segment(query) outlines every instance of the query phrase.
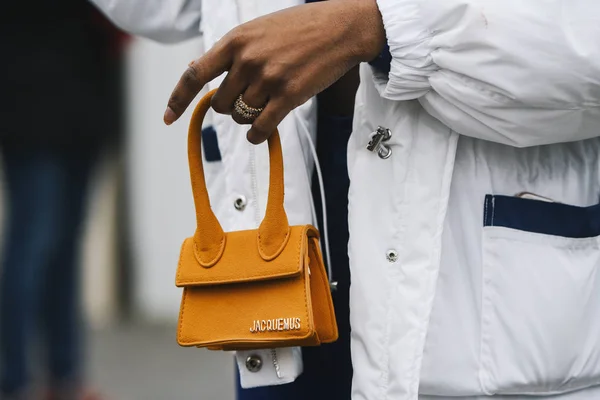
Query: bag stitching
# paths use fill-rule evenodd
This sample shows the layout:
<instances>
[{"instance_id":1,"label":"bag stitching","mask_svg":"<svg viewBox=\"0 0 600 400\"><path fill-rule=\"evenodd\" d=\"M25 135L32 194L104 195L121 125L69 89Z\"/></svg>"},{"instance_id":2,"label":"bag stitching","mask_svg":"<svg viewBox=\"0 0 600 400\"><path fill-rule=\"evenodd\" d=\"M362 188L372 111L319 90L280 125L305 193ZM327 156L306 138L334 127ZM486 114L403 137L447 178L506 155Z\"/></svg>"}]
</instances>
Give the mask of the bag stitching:
<instances>
[{"instance_id":1,"label":"bag stitching","mask_svg":"<svg viewBox=\"0 0 600 400\"><path fill-rule=\"evenodd\" d=\"M225 245L224 245L226 238L226 234L224 233L222 238L219 243L219 250L215 257L208 262L204 262L200 256L196 241L193 239L194 245L194 255L196 259L201 266L205 268L209 268L215 265L222 256L224 252Z\"/></svg>"},{"instance_id":2,"label":"bag stitching","mask_svg":"<svg viewBox=\"0 0 600 400\"><path fill-rule=\"evenodd\" d=\"M258 231L257 236L258 241L259 253L264 260L268 261L273 260L279 256L286 246L289 239L291 229L288 225L288 228L284 239L282 243L278 249L277 249L273 255L267 255L263 248L261 236L260 232L260 228Z\"/></svg>"}]
</instances>

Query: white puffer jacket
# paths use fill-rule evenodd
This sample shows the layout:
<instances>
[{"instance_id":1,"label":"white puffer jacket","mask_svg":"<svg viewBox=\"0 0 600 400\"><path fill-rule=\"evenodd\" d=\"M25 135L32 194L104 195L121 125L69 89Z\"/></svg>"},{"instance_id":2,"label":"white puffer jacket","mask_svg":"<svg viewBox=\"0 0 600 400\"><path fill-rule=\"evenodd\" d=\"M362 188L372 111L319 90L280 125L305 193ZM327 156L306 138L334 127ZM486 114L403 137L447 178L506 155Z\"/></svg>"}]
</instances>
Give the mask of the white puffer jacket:
<instances>
[{"instance_id":1,"label":"white puffer jacket","mask_svg":"<svg viewBox=\"0 0 600 400\"><path fill-rule=\"evenodd\" d=\"M378 0L393 58L389 75L363 65L348 160L351 183L349 199L352 347L354 371L353 400L462 399L548 397L559 400L600 399L600 2L587 0ZM182 20L152 21L159 36L184 37L194 30ZM382 155L392 150L387 159L366 148L377 127L387 128L392 135L382 145ZM159 3L173 15L182 15L190 3L173 0Z\"/></svg>"}]
</instances>

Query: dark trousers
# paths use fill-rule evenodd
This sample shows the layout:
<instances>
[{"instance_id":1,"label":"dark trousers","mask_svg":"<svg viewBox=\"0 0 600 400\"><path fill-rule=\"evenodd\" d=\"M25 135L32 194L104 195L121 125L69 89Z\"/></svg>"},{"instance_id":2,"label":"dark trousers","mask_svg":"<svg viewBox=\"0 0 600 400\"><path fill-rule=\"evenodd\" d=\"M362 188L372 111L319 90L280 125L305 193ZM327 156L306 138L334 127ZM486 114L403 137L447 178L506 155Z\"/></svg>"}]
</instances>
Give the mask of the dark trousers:
<instances>
[{"instance_id":1,"label":"dark trousers","mask_svg":"<svg viewBox=\"0 0 600 400\"><path fill-rule=\"evenodd\" d=\"M350 350L349 298L350 277L347 250L348 237L347 200L349 184L346 159L348 138L351 132L352 117L337 118L325 117L319 119L318 130L317 151L322 170L326 196L330 246L334 278L338 283L338 289L333 294L333 298L340 338L335 343L303 348L304 373L294 382L285 385L245 389L240 388L238 375L237 400L350 400L352 373ZM313 185L313 195L319 219L319 226L322 226L321 205L318 185Z\"/></svg>"},{"instance_id":2,"label":"dark trousers","mask_svg":"<svg viewBox=\"0 0 600 400\"><path fill-rule=\"evenodd\" d=\"M4 188L7 205L5 216L4 243L1 268L0 288L0 391L5 394L24 390L29 384L29 352L38 322L42 341L46 352L46 362L49 378L53 384L71 384L78 379L80 363L80 328L78 306L78 249L81 227L85 211L85 196L89 177L95 157L92 151L71 151L66 149L32 148L20 146L2 145L5 182Z\"/></svg>"}]
</instances>

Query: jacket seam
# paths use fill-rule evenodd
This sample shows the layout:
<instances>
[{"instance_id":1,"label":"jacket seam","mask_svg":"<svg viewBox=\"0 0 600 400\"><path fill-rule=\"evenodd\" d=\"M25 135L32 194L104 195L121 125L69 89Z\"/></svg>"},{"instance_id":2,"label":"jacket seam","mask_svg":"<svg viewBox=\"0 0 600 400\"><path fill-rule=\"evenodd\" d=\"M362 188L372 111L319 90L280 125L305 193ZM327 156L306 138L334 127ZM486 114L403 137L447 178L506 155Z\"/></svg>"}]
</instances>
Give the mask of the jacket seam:
<instances>
[{"instance_id":1,"label":"jacket seam","mask_svg":"<svg viewBox=\"0 0 600 400\"><path fill-rule=\"evenodd\" d=\"M415 138L418 134L416 125L411 128L410 143L406 145L408 153L406 157L406 172L404 176L404 183L402 186L401 202L403 203L401 209L398 211L397 224L399 228L397 234L401 252L405 250L402 246L403 240L406 233L406 229L407 201L410 191L407 182L414 170L413 164L414 154L414 144ZM393 291L391 287L387 301L386 329L384 339L385 346L389 349L389 342L391 334L392 306L392 299ZM388 395L390 363L390 356L389 351L384 353L385 359L385 370L382 375L382 382L381 387L383 391L383 399L389 399Z\"/></svg>"},{"instance_id":2,"label":"jacket seam","mask_svg":"<svg viewBox=\"0 0 600 400\"><path fill-rule=\"evenodd\" d=\"M442 241L441 235L448 205L443 206L441 198L438 202L438 207L436 219L439 227L434 236L439 243L431 253L429 261L430 266L437 259L437 266L430 290L431 293L427 302L427 314L424 319L422 325L418 330L417 340L422 343L422 346L414 346L413 364L412 373L410 376L410 385L409 394L413 394L418 399L419 378L422 364L423 350L425 344L426 336L432 313L433 303L435 298L437 282L439 276ZM444 169L440 192L449 191L445 201L448 201L450 188L452 181L455 157L458 139L458 134L452 130L448 130L450 135L448 148L446 152L446 159L444 165Z\"/></svg>"}]
</instances>

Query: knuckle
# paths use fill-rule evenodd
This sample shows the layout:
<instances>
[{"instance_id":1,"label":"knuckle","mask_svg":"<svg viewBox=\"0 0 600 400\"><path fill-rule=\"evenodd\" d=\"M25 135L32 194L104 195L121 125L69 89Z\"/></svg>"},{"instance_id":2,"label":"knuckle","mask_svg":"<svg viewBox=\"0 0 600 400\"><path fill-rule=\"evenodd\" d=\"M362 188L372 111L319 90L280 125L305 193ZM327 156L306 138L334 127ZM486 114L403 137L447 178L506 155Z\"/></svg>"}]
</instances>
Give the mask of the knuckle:
<instances>
[{"instance_id":1,"label":"knuckle","mask_svg":"<svg viewBox=\"0 0 600 400\"><path fill-rule=\"evenodd\" d=\"M284 91L285 95L290 98L295 98L301 95L301 87L293 82L287 82L289 83L285 86Z\"/></svg>"},{"instance_id":2,"label":"knuckle","mask_svg":"<svg viewBox=\"0 0 600 400\"><path fill-rule=\"evenodd\" d=\"M170 98L167 104L168 108L170 108L176 115L180 115L184 112L182 112L182 107L180 107L171 99Z\"/></svg>"},{"instance_id":3,"label":"knuckle","mask_svg":"<svg viewBox=\"0 0 600 400\"><path fill-rule=\"evenodd\" d=\"M256 57L254 53L249 51L245 51L240 54L240 55L238 60L242 68L248 70L254 70L261 64L260 60Z\"/></svg>"},{"instance_id":4,"label":"knuckle","mask_svg":"<svg viewBox=\"0 0 600 400\"><path fill-rule=\"evenodd\" d=\"M228 49L236 49L242 47L245 42L244 26L238 26L232 30L226 35L225 39Z\"/></svg>"},{"instance_id":5,"label":"knuckle","mask_svg":"<svg viewBox=\"0 0 600 400\"><path fill-rule=\"evenodd\" d=\"M237 123L241 125L246 125L250 123L250 122L240 115L236 113L233 113L232 116L233 120Z\"/></svg>"},{"instance_id":6,"label":"knuckle","mask_svg":"<svg viewBox=\"0 0 600 400\"><path fill-rule=\"evenodd\" d=\"M270 123L263 120L259 121L255 121L252 125L252 128L256 135L264 138L269 136L272 132L273 129L270 127Z\"/></svg>"},{"instance_id":7,"label":"knuckle","mask_svg":"<svg viewBox=\"0 0 600 400\"><path fill-rule=\"evenodd\" d=\"M175 113L180 113L184 110L185 106L184 107L184 102L176 91L170 97L168 103L168 107L172 109Z\"/></svg>"},{"instance_id":8,"label":"knuckle","mask_svg":"<svg viewBox=\"0 0 600 400\"><path fill-rule=\"evenodd\" d=\"M183 74L181 80L183 85L191 87L199 85L199 78L198 80L199 71L198 71L200 67L196 64L193 64L189 66L188 67Z\"/></svg>"},{"instance_id":9,"label":"knuckle","mask_svg":"<svg viewBox=\"0 0 600 400\"><path fill-rule=\"evenodd\" d=\"M261 79L264 83L265 85L270 86L276 86L283 82L284 80L283 73L276 68L268 68L270 69L265 69L262 74Z\"/></svg>"},{"instance_id":10,"label":"knuckle","mask_svg":"<svg viewBox=\"0 0 600 400\"><path fill-rule=\"evenodd\" d=\"M215 95L211 101L211 106L215 112L222 114L226 114L230 111L230 107L229 107L221 100L220 96L218 97L215 93Z\"/></svg>"}]
</instances>

